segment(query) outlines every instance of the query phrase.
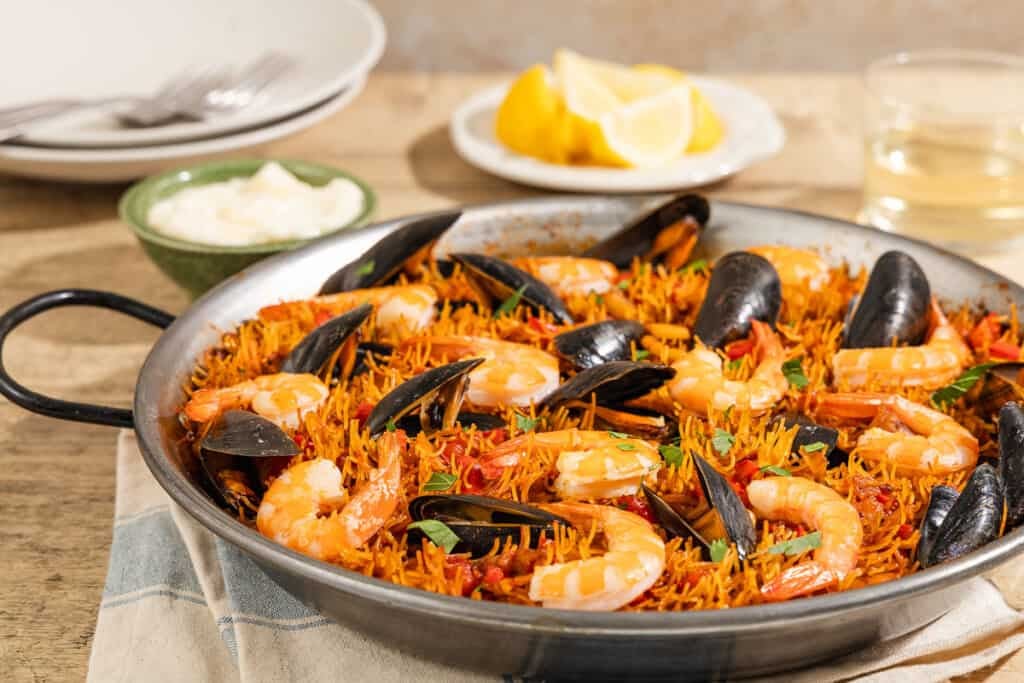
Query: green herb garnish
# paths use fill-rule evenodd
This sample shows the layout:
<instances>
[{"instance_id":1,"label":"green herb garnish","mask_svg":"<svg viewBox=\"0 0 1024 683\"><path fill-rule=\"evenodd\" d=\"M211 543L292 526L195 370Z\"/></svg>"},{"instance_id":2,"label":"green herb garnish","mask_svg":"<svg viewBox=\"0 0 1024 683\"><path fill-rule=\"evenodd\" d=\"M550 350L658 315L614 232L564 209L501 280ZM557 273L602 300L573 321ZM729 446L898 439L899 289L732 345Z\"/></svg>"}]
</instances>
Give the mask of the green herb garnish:
<instances>
[{"instance_id":1,"label":"green herb garnish","mask_svg":"<svg viewBox=\"0 0 1024 683\"><path fill-rule=\"evenodd\" d=\"M434 472L423 488L424 491L434 492L441 491L447 491L454 485L458 478L454 474L443 472Z\"/></svg>"},{"instance_id":2,"label":"green herb garnish","mask_svg":"<svg viewBox=\"0 0 1024 683\"><path fill-rule=\"evenodd\" d=\"M620 432L614 431L609 430L608 432L612 437L620 439L624 439L629 438L628 434Z\"/></svg>"},{"instance_id":3,"label":"green herb garnish","mask_svg":"<svg viewBox=\"0 0 1024 683\"><path fill-rule=\"evenodd\" d=\"M636 451L636 446L632 443L619 443L615 445L619 450L626 451Z\"/></svg>"},{"instance_id":4,"label":"green herb garnish","mask_svg":"<svg viewBox=\"0 0 1024 683\"><path fill-rule=\"evenodd\" d=\"M658 448L660 454L667 465L678 467L682 464L682 452L678 445L660 445Z\"/></svg>"},{"instance_id":5,"label":"green herb garnish","mask_svg":"<svg viewBox=\"0 0 1024 683\"><path fill-rule=\"evenodd\" d=\"M645 359L650 355L650 352L644 349L640 349L635 352L635 360L638 361Z\"/></svg>"},{"instance_id":6,"label":"green herb garnish","mask_svg":"<svg viewBox=\"0 0 1024 683\"><path fill-rule=\"evenodd\" d=\"M774 474L779 476L790 477L792 476L790 472L786 469L778 466L772 465L768 465L758 468L762 472L766 472Z\"/></svg>"},{"instance_id":7,"label":"green herb garnish","mask_svg":"<svg viewBox=\"0 0 1024 683\"><path fill-rule=\"evenodd\" d=\"M709 548L711 561L719 564L725 557L729 547L726 541L720 538L715 540L711 543Z\"/></svg>"},{"instance_id":8,"label":"green herb garnish","mask_svg":"<svg viewBox=\"0 0 1024 683\"><path fill-rule=\"evenodd\" d=\"M742 366L743 362L742 358L731 360L727 362L727 370L732 371L738 370Z\"/></svg>"},{"instance_id":9,"label":"green herb garnish","mask_svg":"<svg viewBox=\"0 0 1024 683\"><path fill-rule=\"evenodd\" d=\"M500 317L509 313L519 304L527 286L523 285L515 291L512 295L505 299L495 311L494 316L496 318Z\"/></svg>"},{"instance_id":10,"label":"green herb garnish","mask_svg":"<svg viewBox=\"0 0 1024 683\"><path fill-rule=\"evenodd\" d=\"M538 422L538 419L529 417L515 413L516 428L521 431L532 431L536 426Z\"/></svg>"},{"instance_id":11,"label":"green herb garnish","mask_svg":"<svg viewBox=\"0 0 1024 683\"><path fill-rule=\"evenodd\" d=\"M720 428L716 428L712 437L712 444L715 450L721 455L727 454L735 443L735 437L730 433Z\"/></svg>"},{"instance_id":12,"label":"green herb garnish","mask_svg":"<svg viewBox=\"0 0 1024 683\"><path fill-rule=\"evenodd\" d=\"M936 407L943 408L953 403L971 389L996 363L984 363L968 369L950 384L935 391L931 396L931 401Z\"/></svg>"},{"instance_id":13,"label":"green herb garnish","mask_svg":"<svg viewBox=\"0 0 1024 683\"><path fill-rule=\"evenodd\" d=\"M806 535L796 538L780 542L768 548L767 551L770 554L784 554L788 556L796 555L806 551L820 547L821 543L821 531L816 531Z\"/></svg>"},{"instance_id":14,"label":"green herb garnish","mask_svg":"<svg viewBox=\"0 0 1024 683\"><path fill-rule=\"evenodd\" d=\"M803 371L801 357L797 357L786 361L782 364L782 371L788 381L791 385L801 389L807 386L809 382Z\"/></svg>"},{"instance_id":15,"label":"green herb garnish","mask_svg":"<svg viewBox=\"0 0 1024 683\"><path fill-rule=\"evenodd\" d=\"M706 271L708 266L706 259L700 258L702 259L697 259L682 267L679 271L681 273L688 273L700 270Z\"/></svg>"},{"instance_id":16,"label":"green herb garnish","mask_svg":"<svg viewBox=\"0 0 1024 683\"><path fill-rule=\"evenodd\" d=\"M618 289L623 290L628 289L631 283L630 279L620 281L617 285Z\"/></svg>"},{"instance_id":17,"label":"green herb garnish","mask_svg":"<svg viewBox=\"0 0 1024 683\"><path fill-rule=\"evenodd\" d=\"M360 276L364 276L369 275L373 273L375 268L375 260L369 260L358 268L356 272Z\"/></svg>"},{"instance_id":18,"label":"green herb garnish","mask_svg":"<svg viewBox=\"0 0 1024 683\"><path fill-rule=\"evenodd\" d=\"M391 432L395 432L397 428L395 423L393 419L389 419L386 424L386 431Z\"/></svg>"},{"instance_id":19,"label":"green herb garnish","mask_svg":"<svg viewBox=\"0 0 1024 683\"><path fill-rule=\"evenodd\" d=\"M439 520L428 519L414 522L408 525L407 529L419 529L436 545L444 549L446 553L450 553L461 540L448 526Z\"/></svg>"},{"instance_id":20,"label":"green herb garnish","mask_svg":"<svg viewBox=\"0 0 1024 683\"><path fill-rule=\"evenodd\" d=\"M806 453L811 453L823 450L827 448L827 444L817 441L805 445L800 448Z\"/></svg>"},{"instance_id":21,"label":"green herb garnish","mask_svg":"<svg viewBox=\"0 0 1024 683\"><path fill-rule=\"evenodd\" d=\"M604 297L601 295L595 295L595 304L599 306L604 304Z\"/></svg>"}]
</instances>

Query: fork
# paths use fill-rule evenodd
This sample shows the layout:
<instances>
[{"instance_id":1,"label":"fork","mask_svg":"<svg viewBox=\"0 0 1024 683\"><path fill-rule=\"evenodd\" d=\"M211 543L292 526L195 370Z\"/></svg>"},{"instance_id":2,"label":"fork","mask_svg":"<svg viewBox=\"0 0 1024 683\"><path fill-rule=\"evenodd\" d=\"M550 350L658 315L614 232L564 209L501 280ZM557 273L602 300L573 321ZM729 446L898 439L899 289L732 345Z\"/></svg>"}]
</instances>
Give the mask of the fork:
<instances>
[{"instance_id":1,"label":"fork","mask_svg":"<svg viewBox=\"0 0 1024 683\"><path fill-rule=\"evenodd\" d=\"M0 143L25 132L32 124L79 109L127 107L111 112L124 125L134 127L150 127L164 124L177 119L201 120L234 112L251 105L263 89L294 66L294 62L290 57L277 53L268 53L236 72L223 68L184 73L172 78L149 97L125 96L91 99L87 100L59 99L41 101L0 110Z\"/></svg>"}]
</instances>

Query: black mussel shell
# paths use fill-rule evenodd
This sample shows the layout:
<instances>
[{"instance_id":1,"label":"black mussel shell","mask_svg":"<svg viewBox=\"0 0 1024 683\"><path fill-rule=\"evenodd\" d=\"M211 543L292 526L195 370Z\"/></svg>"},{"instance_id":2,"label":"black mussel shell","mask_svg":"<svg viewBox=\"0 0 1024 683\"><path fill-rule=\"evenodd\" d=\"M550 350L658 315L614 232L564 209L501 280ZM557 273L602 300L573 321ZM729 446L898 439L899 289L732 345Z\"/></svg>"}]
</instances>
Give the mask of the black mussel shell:
<instances>
[{"instance_id":1,"label":"black mussel shell","mask_svg":"<svg viewBox=\"0 0 1024 683\"><path fill-rule=\"evenodd\" d=\"M675 418L650 410L632 406L628 407L611 407L597 406L594 418L595 428L621 432L639 438L665 443L679 436L679 424Z\"/></svg>"},{"instance_id":2,"label":"black mussel shell","mask_svg":"<svg viewBox=\"0 0 1024 683\"><path fill-rule=\"evenodd\" d=\"M445 278L449 278L453 275L455 268L455 263L449 259L435 259L435 265L439 274Z\"/></svg>"},{"instance_id":3,"label":"black mussel shell","mask_svg":"<svg viewBox=\"0 0 1024 683\"><path fill-rule=\"evenodd\" d=\"M895 338L897 344L917 345L922 343L929 327L931 294L929 283L923 271L914 259L906 253L898 251L889 251L879 257L872 270L865 288L844 334L843 348L870 348L891 346Z\"/></svg>"},{"instance_id":4,"label":"black mussel shell","mask_svg":"<svg viewBox=\"0 0 1024 683\"><path fill-rule=\"evenodd\" d=\"M355 361L352 370L351 375L356 376L369 369L368 359L372 358L379 364L385 364L394 351L393 346L387 344L375 342L362 342L356 347Z\"/></svg>"},{"instance_id":5,"label":"black mussel shell","mask_svg":"<svg viewBox=\"0 0 1024 683\"><path fill-rule=\"evenodd\" d=\"M457 211L427 217L413 221L389 233L360 256L330 276L324 283L319 291L321 295L366 288L384 284L394 277L409 259L436 240L460 218L461 212Z\"/></svg>"},{"instance_id":6,"label":"black mussel shell","mask_svg":"<svg viewBox=\"0 0 1024 683\"><path fill-rule=\"evenodd\" d=\"M992 367L986 372L980 393L978 397L978 405L983 414L994 418L999 415L1000 411L1004 405L1010 402L1024 402L1024 363L1015 361L1013 362L1002 362Z\"/></svg>"},{"instance_id":7,"label":"black mussel shell","mask_svg":"<svg viewBox=\"0 0 1024 683\"><path fill-rule=\"evenodd\" d=\"M675 197L632 222L619 231L584 252L584 256L610 261L621 269L629 268L634 257L647 258L654 248L656 238L667 228L683 220L690 220L700 229L707 224L710 217L710 205L703 196L695 194L687 194Z\"/></svg>"},{"instance_id":8,"label":"black mussel shell","mask_svg":"<svg viewBox=\"0 0 1024 683\"><path fill-rule=\"evenodd\" d=\"M373 309L372 305L367 303L325 322L311 332L296 345L283 361L279 371L289 373L308 373L319 374L341 345L352 336L369 316Z\"/></svg>"},{"instance_id":9,"label":"black mussel shell","mask_svg":"<svg viewBox=\"0 0 1024 683\"><path fill-rule=\"evenodd\" d=\"M954 488L946 485L937 485L932 488L929 503L921 523L919 542L917 548L917 556L922 567L928 566L928 559L935 541L935 537L959 495L958 491Z\"/></svg>"},{"instance_id":10,"label":"black mussel shell","mask_svg":"<svg viewBox=\"0 0 1024 683\"><path fill-rule=\"evenodd\" d=\"M668 366L652 363L628 361L614 361L582 371L566 382L562 384L539 404L540 407L554 408L569 401L577 400L586 401L594 394L597 403L603 405L619 404L644 395L662 386L675 376L675 370Z\"/></svg>"},{"instance_id":11,"label":"black mussel shell","mask_svg":"<svg viewBox=\"0 0 1024 683\"><path fill-rule=\"evenodd\" d=\"M795 425L798 429L791 446L791 452L799 455L801 447L817 443L821 443L825 445L824 453L828 461L828 467L832 468L848 461L848 454L836 448L836 444L839 436L838 431L832 428L817 424L804 415L797 413L786 413L771 420L773 426L781 422L786 430L792 429Z\"/></svg>"},{"instance_id":12,"label":"black mussel shell","mask_svg":"<svg viewBox=\"0 0 1024 683\"><path fill-rule=\"evenodd\" d=\"M926 561L921 562L923 566L930 566L958 558L983 546L998 537L1003 513L1004 501L1003 486L998 474L991 465L982 464L975 469L964 489L951 508L936 534Z\"/></svg>"},{"instance_id":13,"label":"black mussel shell","mask_svg":"<svg viewBox=\"0 0 1024 683\"><path fill-rule=\"evenodd\" d=\"M725 478L706 461L695 453L691 453L705 498L711 508L717 515L721 526L724 530L726 538L736 545L739 557L741 561L754 551L757 542L755 529L747 509L736 492ZM709 541L716 540L712 537Z\"/></svg>"},{"instance_id":14,"label":"black mussel shell","mask_svg":"<svg viewBox=\"0 0 1024 683\"><path fill-rule=\"evenodd\" d=\"M548 310L561 324L571 324L574 320L565 305L552 289L528 273L501 259L480 254L466 253L458 253L449 255L454 260L459 263L481 288L497 303L501 303L521 290L521 301L536 310Z\"/></svg>"},{"instance_id":15,"label":"black mussel shell","mask_svg":"<svg viewBox=\"0 0 1024 683\"><path fill-rule=\"evenodd\" d=\"M774 326L782 301L779 276L770 262L759 255L747 252L732 252L719 259L714 265L706 295L699 311L693 330L695 336L708 347L718 348L731 341L744 337L749 333L751 320L759 320Z\"/></svg>"},{"instance_id":16,"label":"black mussel shell","mask_svg":"<svg viewBox=\"0 0 1024 683\"><path fill-rule=\"evenodd\" d=\"M485 360L481 357L459 361L428 370L402 383L382 398L373 409L367 419L366 426L374 436L383 432L390 421L396 422L414 410L419 410L424 402L431 400L448 385L454 382L463 382L466 375Z\"/></svg>"},{"instance_id":17,"label":"black mussel shell","mask_svg":"<svg viewBox=\"0 0 1024 683\"><path fill-rule=\"evenodd\" d=\"M484 432L508 426L504 419L498 416L484 413L470 412L460 412L456 418L456 422L464 429L475 427L479 432ZM396 426L404 431L411 437L416 435L423 431L423 426L420 417L416 415L407 415L396 422ZM436 423L431 427L435 429L442 425Z\"/></svg>"},{"instance_id":18,"label":"black mussel shell","mask_svg":"<svg viewBox=\"0 0 1024 683\"><path fill-rule=\"evenodd\" d=\"M292 438L273 422L252 412L240 410L230 410L223 413L202 439L199 446L204 450L232 456L255 458L296 455L301 451Z\"/></svg>"},{"instance_id":19,"label":"black mussel shell","mask_svg":"<svg viewBox=\"0 0 1024 683\"><path fill-rule=\"evenodd\" d=\"M1024 519L1024 411L1017 402L1009 402L1004 405L999 413L998 432L1000 458L998 466L1000 478L1003 483L1006 503L1006 523L1009 528L1017 527Z\"/></svg>"},{"instance_id":20,"label":"black mussel shell","mask_svg":"<svg viewBox=\"0 0 1024 683\"><path fill-rule=\"evenodd\" d=\"M702 545L705 555L709 557L710 545L711 541L705 538L667 502L645 484L641 484L641 489L662 527L672 535L682 538L691 537Z\"/></svg>"},{"instance_id":21,"label":"black mussel shell","mask_svg":"<svg viewBox=\"0 0 1024 683\"><path fill-rule=\"evenodd\" d=\"M201 451L199 458L209 488L217 499L226 507L249 518L253 518L260 504L261 487L252 467L248 466L251 460L213 451Z\"/></svg>"},{"instance_id":22,"label":"black mussel shell","mask_svg":"<svg viewBox=\"0 0 1024 683\"><path fill-rule=\"evenodd\" d=\"M409 503L409 513L414 521L433 519L444 522L460 539L460 543L455 547L454 552L468 552L475 556L483 555L491 550L495 542L509 538L519 541L522 527L529 529L530 544L534 546L542 535L552 535L556 523L570 528L571 523L563 518L540 509L506 500L466 494L421 495ZM418 542L414 533L418 531L413 528L410 532L410 543Z\"/></svg>"},{"instance_id":23,"label":"black mussel shell","mask_svg":"<svg viewBox=\"0 0 1024 683\"><path fill-rule=\"evenodd\" d=\"M631 345L638 342L644 333L644 326L639 322L627 320L610 320L576 328L558 335L553 339L557 352L577 369L582 370L613 361L630 359Z\"/></svg>"}]
</instances>

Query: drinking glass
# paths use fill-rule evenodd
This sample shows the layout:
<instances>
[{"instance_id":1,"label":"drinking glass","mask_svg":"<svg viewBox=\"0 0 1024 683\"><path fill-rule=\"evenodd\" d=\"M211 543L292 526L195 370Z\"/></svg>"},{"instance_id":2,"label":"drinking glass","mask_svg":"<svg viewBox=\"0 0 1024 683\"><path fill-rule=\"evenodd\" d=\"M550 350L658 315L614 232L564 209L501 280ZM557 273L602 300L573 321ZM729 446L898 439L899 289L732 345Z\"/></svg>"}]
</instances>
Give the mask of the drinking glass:
<instances>
[{"instance_id":1,"label":"drinking glass","mask_svg":"<svg viewBox=\"0 0 1024 683\"><path fill-rule=\"evenodd\" d=\"M860 220L878 227L968 251L990 251L1024 239L1024 58L991 52L942 49L899 53L876 61L867 68L865 76L866 97L864 202Z\"/></svg>"}]
</instances>

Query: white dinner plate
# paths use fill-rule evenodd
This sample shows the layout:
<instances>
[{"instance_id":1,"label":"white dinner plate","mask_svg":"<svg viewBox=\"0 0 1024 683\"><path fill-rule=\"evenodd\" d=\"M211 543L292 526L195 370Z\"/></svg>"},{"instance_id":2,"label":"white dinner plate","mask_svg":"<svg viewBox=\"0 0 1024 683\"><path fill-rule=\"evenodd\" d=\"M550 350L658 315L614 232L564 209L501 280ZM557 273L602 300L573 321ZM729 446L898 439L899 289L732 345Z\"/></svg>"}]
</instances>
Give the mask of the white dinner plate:
<instances>
[{"instance_id":1,"label":"white dinner plate","mask_svg":"<svg viewBox=\"0 0 1024 683\"><path fill-rule=\"evenodd\" d=\"M722 80L691 76L692 81L708 99L725 124L726 136L715 148L706 153L689 155L662 167L637 169L557 165L519 154L508 149L497 140L494 130L496 112L510 84L492 88L474 95L460 106L451 120L450 131L455 148L467 162L499 177L531 186L574 192L627 193L671 191L701 186L720 180L780 151L785 141L785 130L768 104L761 98L747 90Z\"/></svg>"},{"instance_id":2,"label":"white dinner plate","mask_svg":"<svg viewBox=\"0 0 1024 683\"><path fill-rule=\"evenodd\" d=\"M19 2L16 18L0 41L0 64L7 64L0 93L0 108L48 98L93 98L151 93L169 79L185 71L213 67L240 67L271 50L292 58L295 66L265 89L254 104L234 114L206 120L139 129L120 128L113 117L99 110L79 111L38 125L21 137L21 142L54 147L127 147L162 144L204 138L261 125L304 111L334 96L370 70L381 56L385 41L385 29L379 14L364 0L290 0L286 3L245 0L178 0L134 0L130 3L106 1L56 0L52 2Z\"/></svg>"},{"instance_id":3,"label":"white dinner plate","mask_svg":"<svg viewBox=\"0 0 1024 683\"><path fill-rule=\"evenodd\" d=\"M235 156L258 152L262 145L303 130L337 112L351 102L363 89L366 80L364 76L340 93L304 111L271 124L205 140L165 145L123 149L59 149L11 144L0 144L0 173L47 179L90 183L128 181L171 168L191 165L198 161L225 156Z\"/></svg>"}]
</instances>

